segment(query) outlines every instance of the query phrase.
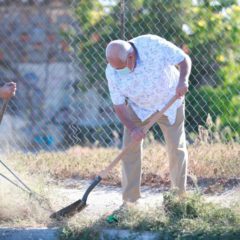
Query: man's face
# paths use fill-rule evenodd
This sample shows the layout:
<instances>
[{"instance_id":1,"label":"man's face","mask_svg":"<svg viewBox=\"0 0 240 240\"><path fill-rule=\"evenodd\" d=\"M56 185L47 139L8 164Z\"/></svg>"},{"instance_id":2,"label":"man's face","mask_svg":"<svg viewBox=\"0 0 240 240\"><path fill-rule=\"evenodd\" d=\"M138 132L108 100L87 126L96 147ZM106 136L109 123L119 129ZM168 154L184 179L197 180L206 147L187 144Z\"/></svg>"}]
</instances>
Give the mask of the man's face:
<instances>
[{"instance_id":1,"label":"man's face","mask_svg":"<svg viewBox=\"0 0 240 240\"><path fill-rule=\"evenodd\" d=\"M109 64L114 68L117 69L121 69L125 67L126 65L126 63L121 61L120 59L113 57L111 58L109 58L107 59Z\"/></svg>"},{"instance_id":2,"label":"man's face","mask_svg":"<svg viewBox=\"0 0 240 240\"><path fill-rule=\"evenodd\" d=\"M130 52L127 56L126 62L125 60L124 62L119 59L114 57L110 58L107 59L108 62L113 68L118 69L122 69L126 67L127 67L131 70L133 70L135 65L134 56L134 52Z\"/></svg>"}]
</instances>

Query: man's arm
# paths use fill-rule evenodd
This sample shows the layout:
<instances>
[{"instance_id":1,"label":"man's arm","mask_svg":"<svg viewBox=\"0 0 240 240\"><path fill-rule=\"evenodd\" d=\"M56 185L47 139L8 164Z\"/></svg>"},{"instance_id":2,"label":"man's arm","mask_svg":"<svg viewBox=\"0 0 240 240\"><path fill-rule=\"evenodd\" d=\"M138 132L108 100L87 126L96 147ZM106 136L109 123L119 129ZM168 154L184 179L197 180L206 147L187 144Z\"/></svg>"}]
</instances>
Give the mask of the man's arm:
<instances>
[{"instance_id":1,"label":"man's arm","mask_svg":"<svg viewBox=\"0 0 240 240\"><path fill-rule=\"evenodd\" d=\"M114 105L114 109L118 117L122 123L131 133L132 140L137 141L139 141L145 137L145 133L144 133L142 128L136 125L130 118L127 108L126 104L122 104L120 105Z\"/></svg>"},{"instance_id":2,"label":"man's arm","mask_svg":"<svg viewBox=\"0 0 240 240\"><path fill-rule=\"evenodd\" d=\"M188 91L188 85L189 87L188 81L191 70L192 63L190 58L187 54L185 58L185 59L177 65L179 65L179 67L180 75L178 84L176 90L176 94L179 98L185 95Z\"/></svg>"},{"instance_id":3,"label":"man's arm","mask_svg":"<svg viewBox=\"0 0 240 240\"><path fill-rule=\"evenodd\" d=\"M124 126L128 128L131 132L134 128L136 128L135 124L131 120L129 116L129 115L126 104L123 104L119 105L114 105L114 109L118 117Z\"/></svg>"}]
</instances>

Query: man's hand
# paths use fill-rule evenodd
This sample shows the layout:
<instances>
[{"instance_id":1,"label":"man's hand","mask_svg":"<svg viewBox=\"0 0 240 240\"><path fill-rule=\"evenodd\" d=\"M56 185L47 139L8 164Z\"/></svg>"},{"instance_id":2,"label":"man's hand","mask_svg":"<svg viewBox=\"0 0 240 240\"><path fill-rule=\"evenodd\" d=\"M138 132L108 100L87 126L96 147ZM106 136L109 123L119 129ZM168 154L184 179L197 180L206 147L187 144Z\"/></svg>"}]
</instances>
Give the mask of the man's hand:
<instances>
[{"instance_id":1,"label":"man's hand","mask_svg":"<svg viewBox=\"0 0 240 240\"><path fill-rule=\"evenodd\" d=\"M3 100L7 100L14 96L15 96L16 90L16 83L12 82L8 82L10 83L5 83L4 86L0 87L0 98L5 99Z\"/></svg>"},{"instance_id":2,"label":"man's hand","mask_svg":"<svg viewBox=\"0 0 240 240\"><path fill-rule=\"evenodd\" d=\"M176 95L179 99L180 98L185 95L188 91L188 84L185 82L179 82L176 89Z\"/></svg>"},{"instance_id":3,"label":"man's hand","mask_svg":"<svg viewBox=\"0 0 240 240\"><path fill-rule=\"evenodd\" d=\"M129 111L130 111L126 105L127 104L122 104L120 105L114 105L114 109L117 115L122 123L130 132L131 141L140 141L145 137L145 133L143 132L143 128L136 125L132 119L132 118ZM134 114L134 113L135 112L131 113Z\"/></svg>"},{"instance_id":4,"label":"man's hand","mask_svg":"<svg viewBox=\"0 0 240 240\"><path fill-rule=\"evenodd\" d=\"M132 141L141 141L146 135L141 127L137 127L132 130L131 131L131 135Z\"/></svg>"}]
</instances>

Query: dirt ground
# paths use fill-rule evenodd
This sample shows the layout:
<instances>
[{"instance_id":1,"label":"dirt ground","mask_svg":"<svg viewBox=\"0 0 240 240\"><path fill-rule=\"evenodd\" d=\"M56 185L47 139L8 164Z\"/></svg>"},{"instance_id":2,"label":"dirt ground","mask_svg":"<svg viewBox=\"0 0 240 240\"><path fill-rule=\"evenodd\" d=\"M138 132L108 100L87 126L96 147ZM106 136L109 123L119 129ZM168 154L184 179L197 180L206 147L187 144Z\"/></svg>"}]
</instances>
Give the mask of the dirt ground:
<instances>
[{"instance_id":1,"label":"dirt ground","mask_svg":"<svg viewBox=\"0 0 240 240\"><path fill-rule=\"evenodd\" d=\"M86 214L93 217L93 219L102 216L110 214L121 206L122 202L121 188L116 186L108 186L100 184L89 194L87 202L87 206L80 214ZM50 200L54 206L54 210L58 210L79 199L81 199L84 193L90 184L90 181L73 179L69 179L60 183L60 185L52 191L52 196L50 196ZM212 193L204 194L206 200L218 203L226 207L238 202L240 198L240 186L238 185L231 188L226 189L218 193ZM153 206L156 204L161 204L163 200L163 195L168 189L159 188L141 187L141 197L136 204L140 207L147 206L145 205ZM208 188L205 188L204 191L208 190ZM189 189L189 191L193 191L193 189Z\"/></svg>"},{"instance_id":2,"label":"dirt ground","mask_svg":"<svg viewBox=\"0 0 240 240\"><path fill-rule=\"evenodd\" d=\"M59 181L61 180L50 180L49 186L45 185L42 186L42 191L50 204L43 208L34 200L33 201L23 192L6 181L1 181L0 202L1 207L0 216L0 226L5 227L42 227L59 225L57 222L53 221L49 218L50 214L82 198L86 190L90 185L91 181L77 178L72 178ZM76 218L81 220L86 218L97 222L100 218L104 218L116 211L122 204L122 192L119 186L113 186L100 183L93 190L89 195L87 202L87 207L77 214ZM218 203L225 207L231 206L240 202L240 184L236 181L218 181L212 181L210 185L206 183L206 179L200 181L199 190L204 193L204 196L207 201ZM143 209L146 207L160 206L163 201L163 196L169 189L169 184L161 184L158 186L142 186L142 195L136 204L136 207ZM197 189L193 185L189 184L188 189L189 193ZM51 210L48 207L50 206Z\"/></svg>"},{"instance_id":3,"label":"dirt ground","mask_svg":"<svg viewBox=\"0 0 240 240\"><path fill-rule=\"evenodd\" d=\"M94 189L89 195L87 202L87 207L80 213L83 214L87 213L88 216L97 217L110 214L115 210L119 208L122 204L121 187L101 185L101 184L94 188ZM69 180L62 182L60 187L55 189L55 190L50 198L50 202L54 203L54 210L57 210L79 199L81 199L84 193L90 184L90 181L80 180L82 181L76 180ZM148 187L142 187L142 195L141 199L136 203L140 205L143 204L148 204L161 203L163 199L163 193L156 189L151 189Z\"/></svg>"}]
</instances>

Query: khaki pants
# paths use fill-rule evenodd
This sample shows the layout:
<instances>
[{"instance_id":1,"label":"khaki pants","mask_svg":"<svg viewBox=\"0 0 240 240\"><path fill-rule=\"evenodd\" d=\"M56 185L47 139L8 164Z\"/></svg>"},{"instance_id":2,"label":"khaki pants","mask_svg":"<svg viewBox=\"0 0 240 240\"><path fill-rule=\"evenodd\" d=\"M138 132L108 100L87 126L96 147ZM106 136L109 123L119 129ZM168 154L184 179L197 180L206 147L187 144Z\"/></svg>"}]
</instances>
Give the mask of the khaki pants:
<instances>
[{"instance_id":1,"label":"khaki pants","mask_svg":"<svg viewBox=\"0 0 240 240\"><path fill-rule=\"evenodd\" d=\"M187 161L188 157L186 146L185 132L184 125L185 116L184 111L184 105L181 105L178 109L176 119L174 125L170 125L168 118L164 115L159 119L158 123L163 133L166 142L167 150L169 158L169 165L171 182L173 188L177 188L179 194L186 192L187 165ZM140 198L141 170L142 145L143 141L142 141L127 154L125 156L122 160L122 177L123 199L124 201L133 202ZM129 106L128 110L132 120L136 125L143 126L147 123L145 122L141 122L140 120ZM130 133L128 129L124 127L123 144L124 148L131 140Z\"/></svg>"}]
</instances>

